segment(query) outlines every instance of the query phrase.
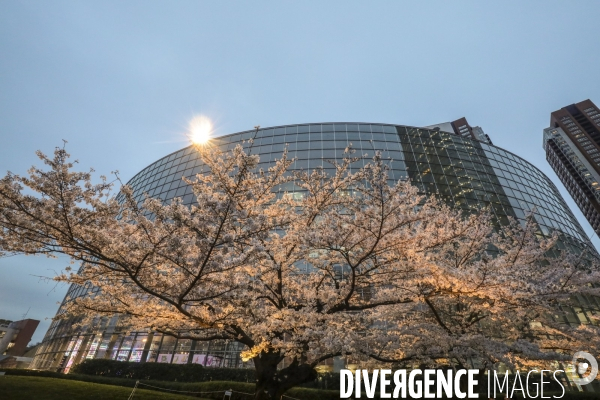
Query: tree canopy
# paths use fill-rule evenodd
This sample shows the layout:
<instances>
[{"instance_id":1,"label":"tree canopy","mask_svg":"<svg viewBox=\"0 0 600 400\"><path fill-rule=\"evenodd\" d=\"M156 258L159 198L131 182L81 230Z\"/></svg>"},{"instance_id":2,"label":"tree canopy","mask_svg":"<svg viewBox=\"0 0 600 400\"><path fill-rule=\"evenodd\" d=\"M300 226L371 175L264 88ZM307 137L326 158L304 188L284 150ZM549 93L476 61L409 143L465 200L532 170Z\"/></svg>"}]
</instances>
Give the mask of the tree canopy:
<instances>
[{"instance_id":1,"label":"tree canopy","mask_svg":"<svg viewBox=\"0 0 600 400\"><path fill-rule=\"evenodd\" d=\"M500 362L517 366L538 365L584 349L598 355L598 332L595 326L568 326L557 318L575 295L598 295L599 268L593 258L556 249L559 232L550 237L537 236L534 218L497 227L486 210L467 215L421 193L407 180L389 186L386 163L377 154L365 168L351 170L352 154L334 164L337 173L329 177L321 168L308 172L291 171L286 153L267 171L257 170L258 158L239 147L223 155L207 147L198 147L206 170L187 182L193 189L196 205L186 206L178 198L167 203L148 197L139 204L129 186L121 185L119 199L113 194L120 181L93 183L92 172L78 172L65 149L57 148L52 158L37 152L45 167L32 167L27 177L9 173L0 181L0 254L67 255L79 266L77 272L66 271L54 279L78 285L92 285L100 290L68 301L66 317L79 314L90 324L99 316L125 315L132 330L151 330L195 340L228 339L246 345L241 357L254 362L258 378L256 399L277 398L289 388L314 378L316 365L338 355L357 363L392 363L410 365L463 365L473 358L488 368ZM294 194L280 190L293 182ZM276 368L286 358L286 368Z\"/></svg>"}]
</instances>

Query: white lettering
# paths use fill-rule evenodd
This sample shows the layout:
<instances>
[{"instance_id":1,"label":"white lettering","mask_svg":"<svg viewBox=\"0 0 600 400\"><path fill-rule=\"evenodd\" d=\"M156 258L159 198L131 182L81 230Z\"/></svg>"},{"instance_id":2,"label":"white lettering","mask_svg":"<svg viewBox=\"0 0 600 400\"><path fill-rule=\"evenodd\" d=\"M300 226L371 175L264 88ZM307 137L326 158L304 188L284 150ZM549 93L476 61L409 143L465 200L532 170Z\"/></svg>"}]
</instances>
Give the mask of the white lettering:
<instances>
[{"instance_id":1,"label":"white lettering","mask_svg":"<svg viewBox=\"0 0 600 400\"><path fill-rule=\"evenodd\" d=\"M355 382L356 380L355 389L355 396L356 398L360 398L361 396L361 370L359 369L358 368L355 372Z\"/></svg>"},{"instance_id":2,"label":"white lettering","mask_svg":"<svg viewBox=\"0 0 600 400\"><path fill-rule=\"evenodd\" d=\"M415 376L417 375L421 375L423 370L417 369L416 370L412 370L409 376L408 388L409 390L409 395L414 398L421 398L422 396L422 381L416 381L415 383ZM416 388L418 390L415 390L415 386Z\"/></svg>"},{"instance_id":3,"label":"white lettering","mask_svg":"<svg viewBox=\"0 0 600 400\"><path fill-rule=\"evenodd\" d=\"M475 369L471 369L469 370L468 371L468 398L479 398L479 394L478 393L474 393L475 385L479 384L478 383L478 380L473 379L479 374L479 370Z\"/></svg>"},{"instance_id":4,"label":"white lettering","mask_svg":"<svg viewBox=\"0 0 600 400\"><path fill-rule=\"evenodd\" d=\"M513 398L515 390L516 391L521 391L523 395L524 398L525 396L525 390L523 386L519 371L517 369L515 376L511 393L509 397ZM517 384L518 381L520 388L516 388Z\"/></svg>"},{"instance_id":5,"label":"white lettering","mask_svg":"<svg viewBox=\"0 0 600 400\"><path fill-rule=\"evenodd\" d=\"M564 371L562 370L556 370L553 374L553 376L555 380L561 387L563 393L562 394L560 397L556 396L552 396L555 398L562 398L565 394L565 389L561 382L560 382L558 378L557 380L556 373L559 372L559 371L564 373Z\"/></svg>"},{"instance_id":6,"label":"white lettering","mask_svg":"<svg viewBox=\"0 0 600 400\"><path fill-rule=\"evenodd\" d=\"M430 391L431 386L436 382L432 376L433 375L435 375L436 371L432 369L426 369L424 372L424 378L423 385L424 393L423 397L426 398L435 398L435 394Z\"/></svg>"},{"instance_id":7,"label":"white lettering","mask_svg":"<svg viewBox=\"0 0 600 400\"><path fill-rule=\"evenodd\" d=\"M501 395L503 391L505 386L506 386L506 397L508 397L509 384L508 379L508 375L506 372L504 375L504 379L502 385L500 385L496 371L493 371L494 377L494 393L493 397L495 398L497 396L496 393L496 389L498 386Z\"/></svg>"},{"instance_id":8,"label":"white lettering","mask_svg":"<svg viewBox=\"0 0 600 400\"><path fill-rule=\"evenodd\" d=\"M447 374L447 378L443 371L439 370L437 372L437 397L442 399L442 387L446 397L450 398L453 397L452 384L453 380L452 379L453 371L448 369Z\"/></svg>"},{"instance_id":9,"label":"white lettering","mask_svg":"<svg viewBox=\"0 0 600 400\"><path fill-rule=\"evenodd\" d=\"M340 372L340 398L350 398L352 394L353 390L353 385L352 372L343 368Z\"/></svg>"},{"instance_id":10,"label":"white lettering","mask_svg":"<svg viewBox=\"0 0 600 400\"><path fill-rule=\"evenodd\" d=\"M374 398L378 377L379 370L375 369L373 372L373 376L371 380L369 379L369 375L368 370L363 370L363 378L365 387L365 391L367 398Z\"/></svg>"},{"instance_id":11,"label":"white lettering","mask_svg":"<svg viewBox=\"0 0 600 400\"><path fill-rule=\"evenodd\" d=\"M400 398L399 393L400 389L402 389L401 396L401 398L406 398L407 394L406 379L406 370L397 370L394 374L394 378L393 376L395 387L393 393L393 398Z\"/></svg>"},{"instance_id":12,"label":"white lettering","mask_svg":"<svg viewBox=\"0 0 600 400\"><path fill-rule=\"evenodd\" d=\"M380 375L380 398L391 398L391 394L387 392L387 386L392 382L386 376L391 374L391 370L387 369L382 369Z\"/></svg>"},{"instance_id":13,"label":"white lettering","mask_svg":"<svg viewBox=\"0 0 600 400\"><path fill-rule=\"evenodd\" d=\"M407 370L375 369L371 373L365 369L358 369L354 372L344 368L340 372L340 399L361 398L362 385L361 380L365 390L366 397L370 399L379 398L384 399L397 398L432 399L437 398L478 399L480 395L476 391L480 369L460 369L456 371L451 370L417 369L411 370L409 374ZM489 370L487 379L488 385L488 398L496 398L500 396L511 398L519 397L535 399L548 399L553 398L562 399L567 392L557 373L564 370L545 370L539 371L535 369L527 372L526 379L517 369L511 387L509 377L507 372L500 381L497 371ZM544 396L544 385L549 385L552 381L545 381L545 372L553 372L552 378L560 385L563 393L559 396ZM540 383L536 382L537 375L531 376L532 373L540 373ZM493 385L493 394L491 389Z\"/></svg>"},{"instance_id":14,"label":"white lettering","mask_svg":"<svg viewBox=\"0 0 600 400\"><path fill-rule=\"evenodd\" d=\"M549 396L545 397L543 394L544 388L544 383L550 383L550 381L545 382L544 379L544 372L552 372L549 370L541 370L541 381L540 386L541 398L552 398Z\"/></svg>"},{"instance_id":15,"label":"white lettering","mask_svg":"<svg viewBox=\"0 0 600 400\"><path fill-rule=\"evenodd\" d=\"M460 378L461 376L466 374L466 370L462 369L457 371L455 376L454 383L454 390L457 398L464 398L466 397L466 393L460 391Z\"/></svg>"},{"instance_id":16,"label":"white lettering","mask_svg":"<svg viewBox=\"0 0 600 400\"><path fill-rule=\"evenodd\" d=\"M535 396L532 396L529 391L529 389L530 383L529 385L530 374L534 372L539 372L539 371L534 369L528 372L526 380L526 384L527 396L531 398L537 398L539 394L539 384L535 382L530 385L534 387L535 387Z\"/></svg>"}]
</instances>

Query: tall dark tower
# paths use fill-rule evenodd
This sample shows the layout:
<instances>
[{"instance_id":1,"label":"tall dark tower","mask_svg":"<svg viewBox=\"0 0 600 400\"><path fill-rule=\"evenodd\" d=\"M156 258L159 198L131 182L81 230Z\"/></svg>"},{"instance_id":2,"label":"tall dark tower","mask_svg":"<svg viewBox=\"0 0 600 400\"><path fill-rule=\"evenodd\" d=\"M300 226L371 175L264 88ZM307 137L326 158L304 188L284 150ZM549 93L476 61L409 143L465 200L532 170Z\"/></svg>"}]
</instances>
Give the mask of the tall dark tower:
<instances>
[{"instance_id":1,"label":"tall dark tower","mask_svg":"<svg viewBox=\"0 0 600 400\"><path fill-rule=\"evenodd\" d=\"M479 141L490 144L493 144L489 136L485 134L482 128L478 126L471 126L465 117L463 117L454 121L441 123L439 124L428 126L425 128L434 129L438 129L446 132L453 133L459 136Z\"/></svg>"},{"instance_id":2,"label":"tall dark tower","mask_svg":"<svg viewBox=\"0 0 600 400\"><path fill-rule=\"evenodd\" d=\"M551 113L550 127L544 130L544 148L546 152L546 158L593 228L596 234L600 236L600 111L596 105L588 99L579 103L570 105Z\"/></svg>"}]
</instances>

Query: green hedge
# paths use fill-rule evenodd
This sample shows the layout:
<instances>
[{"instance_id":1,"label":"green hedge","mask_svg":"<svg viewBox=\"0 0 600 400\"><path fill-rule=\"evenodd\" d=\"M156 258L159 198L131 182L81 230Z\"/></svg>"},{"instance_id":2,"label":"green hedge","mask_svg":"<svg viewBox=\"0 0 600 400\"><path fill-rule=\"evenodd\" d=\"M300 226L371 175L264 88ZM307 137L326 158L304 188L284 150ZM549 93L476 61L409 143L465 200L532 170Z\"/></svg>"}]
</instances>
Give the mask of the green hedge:
<instances>
[{"instance_id":1,"label":"green hedge","mask_svg":"<svg viewBox=\"0 0 600 400\"><path fill-rule=\"evenodd\" d=\"M207 368L197 364L138 363L99 359L84 360L72 369L73 373L79 374L121 378L183 382L228 381L254 383L256 380L255 369ZM334 390L339 390L339 373L320 374L315 381L300 385L304 387Z\"/></svg>"},{"instance_id":2,"label":"green hedge","mask_svg":"<svg viewBox=\"0 0 600 400\"><path fill-rule=\"evenodd\" d=\"M197 382L226 381L252 383L256 381L255 369L212 368L194 364L139 363L99 359L86 360L72 369L73 373L114 378L127 378L137 380L155 380L175 382ZM340 373L326 373L319 375L315 381L299 385L300 387L339 391ZM561 387L549 378L550 384L546 388L550 391L561 391ZM486 379L481 379L478 391L487 392L487 384ZM514 376L510 375L509 379L511 388ZM538 378L532 380L539 382ZM537 375L533 373L532 378Z\"/></svg>"},{"instance_id":3,"label":"green hedge","mask_svg":"<svg viewBox=\"0 0 600 400\"><path fill-rule=\"evenodd\" d=\"M255 374L253 369L206 368L197 364L178 364L125 362L100 359L94 359L84 361L73 368L73 372L79 374L135 379L156 380L182 382L200 382L217 380L222 381L251 382L255 382Z\"/></svg>"}]
</instances>

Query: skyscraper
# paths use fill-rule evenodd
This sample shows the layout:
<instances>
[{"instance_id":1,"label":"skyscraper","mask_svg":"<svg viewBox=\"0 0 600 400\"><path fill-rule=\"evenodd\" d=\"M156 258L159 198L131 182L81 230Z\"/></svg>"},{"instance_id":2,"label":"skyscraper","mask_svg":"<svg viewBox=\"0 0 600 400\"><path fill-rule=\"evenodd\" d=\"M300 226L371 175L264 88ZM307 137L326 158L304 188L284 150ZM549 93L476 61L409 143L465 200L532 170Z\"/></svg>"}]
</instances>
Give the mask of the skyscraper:
<instances>
[{"instance_id":1,"label":"skyscraper","mask_svg":"<svg viewBox=\"0 0 600 400\"><path fill-rule=\"evenodd\" d=\"M588 99L579 103L570 105L551 113L550 127L544 130L544 137L543 146L546 152L546 158L593 228L597 235L600 235L600 111L596 105Z\"/></svg>"},{"instance_id":2,"label":"skyscraper","mask_svg":"<svg viewBox=\"0 0 600 400\"><path fill-rule=\"evenodd\" d=\"M428 126L426 128L437 130L438 129L445 132L449 132L466 138L473 139L489 144L493 144L489 136L485 134L482 128L478 126L472 127L464 116L454 121L442 123L434 125Z\"/></svg>"}]
</instances>

